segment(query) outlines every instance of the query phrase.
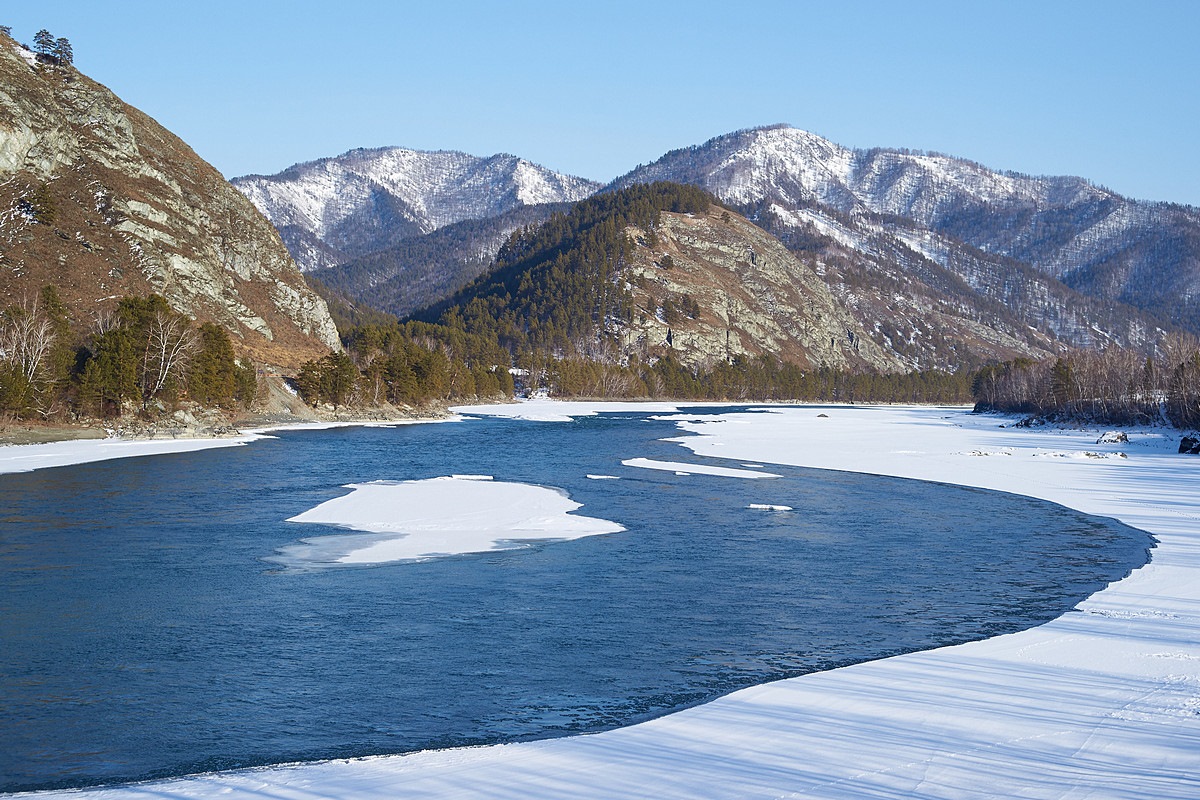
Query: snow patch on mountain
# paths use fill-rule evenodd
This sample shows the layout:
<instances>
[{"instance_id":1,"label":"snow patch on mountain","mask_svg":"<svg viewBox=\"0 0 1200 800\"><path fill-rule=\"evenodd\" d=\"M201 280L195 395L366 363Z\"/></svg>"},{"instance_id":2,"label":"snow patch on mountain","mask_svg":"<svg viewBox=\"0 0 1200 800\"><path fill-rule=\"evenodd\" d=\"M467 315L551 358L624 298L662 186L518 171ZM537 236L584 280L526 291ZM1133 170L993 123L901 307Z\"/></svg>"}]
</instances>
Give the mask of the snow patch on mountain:
<instances>
[{"instance_id":1,"label":"snow patch on mountain","mask_svg":"<svg viewBox=\"0 0 1200 800\"><path fill-rule=\"evenodd\" d=\"M356 256L386 247L413 235L425 234L460 221L493 217L523 205L578 201L594 193L601 184L558 173L506 153L484 158L453 151L420 151L396 147L353 150L337 157L299 164L273 176L252 175L233 179L233 183L281 230L292 226L347 256ZM319 259L307 236L288 235L289 245L310 242L294 248L293 255L305 270L329 265L329 258Z\"/></svg>"}]
</instances>

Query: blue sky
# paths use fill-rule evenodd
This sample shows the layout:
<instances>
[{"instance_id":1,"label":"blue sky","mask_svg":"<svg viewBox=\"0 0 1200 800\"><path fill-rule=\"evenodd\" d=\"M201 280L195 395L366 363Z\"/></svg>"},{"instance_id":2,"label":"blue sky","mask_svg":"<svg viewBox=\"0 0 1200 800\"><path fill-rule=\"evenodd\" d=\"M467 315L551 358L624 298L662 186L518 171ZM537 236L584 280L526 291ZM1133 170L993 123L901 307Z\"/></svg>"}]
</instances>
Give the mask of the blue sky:
<instances>
[{"instance_id":1,"label":"blue sky","mask_svg":"<svg viewBox=\"0 0 1200 800\"><path fill-rule=\"evenodd\" d=\"M226 2L56 0L49 3L6 4L0 18L25 43L42 27L72 40L78 67L174 131L227 176L276 172L294 163L364 147L399 145L421 149L457 149L481 156L506 151L567 173L605 181L674 149L741 128L786 121L849 146L934 150L1029 174L1079 174L1129 196L1200 205L1200 101L1200 2L972 2L651 2L377 2Z\"/></svg>"}]
</instances>

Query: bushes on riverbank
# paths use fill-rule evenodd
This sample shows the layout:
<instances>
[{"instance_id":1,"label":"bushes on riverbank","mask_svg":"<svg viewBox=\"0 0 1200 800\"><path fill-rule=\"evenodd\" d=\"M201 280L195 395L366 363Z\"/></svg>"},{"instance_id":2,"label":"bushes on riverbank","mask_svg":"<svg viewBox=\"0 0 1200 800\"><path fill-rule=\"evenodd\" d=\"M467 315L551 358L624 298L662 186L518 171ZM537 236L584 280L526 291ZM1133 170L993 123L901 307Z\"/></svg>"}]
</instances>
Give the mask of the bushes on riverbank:
<instances>
[{"instance_id":1,"label":"bushes on riverbank","mask_svg":"<svg viewBox=\"0 0 1200 800\"><path fill-rule=\"evenodd\" d=\"M1184 335L1168 337L1156 358L1143 358L1134 353L1114 348L1101 352L1079 352L1050 361L1017 360L983 368L976 373L972 387L977 410L992 410L1028 414L1054 418L1086 420L1104 424L1158 423L1165 420L1180 428L1200 428L1200 345L1195 338Z\"/></svg>"},{"instance_id":2,"label":"bushes on riverbank","mask_svg":"<svg viewBox=\"0 0 1200 800\"><path fill-rule=\"evenodd\" d=\"M257 383L254 365L247 359L237 359L227 331L212 323L198 324L172 310L161 296L120 298L113 313L97 313L88 331L73 330L55 287L47 285L38 296L12 305L0 313L0 411L18 418L47 418L67 416L114 417L132 409L146 410L186 398L207 406L235 407L248 405L254 399Z\"/></svg>"}]
</instances>

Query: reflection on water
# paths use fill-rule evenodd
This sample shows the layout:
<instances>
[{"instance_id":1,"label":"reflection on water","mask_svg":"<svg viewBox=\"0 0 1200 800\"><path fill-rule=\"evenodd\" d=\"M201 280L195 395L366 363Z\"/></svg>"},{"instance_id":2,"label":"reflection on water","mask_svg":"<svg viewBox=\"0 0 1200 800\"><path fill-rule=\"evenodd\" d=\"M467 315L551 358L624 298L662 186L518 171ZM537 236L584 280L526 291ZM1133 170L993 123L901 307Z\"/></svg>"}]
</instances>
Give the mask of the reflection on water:
<instances>
[{"instance_id":1,"label":"reflection on water","mask_svg":"<svg viewBox=\"0 0 1200 800\"><path fill-rule=\"evenodd\" d=\"M246 447L102 463L0 477L0 790L86 785L249 765L545 737L624 726L759 682L1021 629L1052 618L1145 560L1149 537L1124 526L1025 498L900 480L769 466L781 478L763 481L656 471L621 465L629 457L743 467L695 456L659 438L678 434L672 424L623 413L552 424L497 420L386 429L354 428L287 434ZM578 513L618 522L626 532L516 550L381 567L309 571L281 570L266 559L304 538L339 531L283 521L343 493L345 483L427 478L455 473L560 487L584 507ZM790 506L794 511L757 510L750 505Z\"/></svg>"}]
</instances>

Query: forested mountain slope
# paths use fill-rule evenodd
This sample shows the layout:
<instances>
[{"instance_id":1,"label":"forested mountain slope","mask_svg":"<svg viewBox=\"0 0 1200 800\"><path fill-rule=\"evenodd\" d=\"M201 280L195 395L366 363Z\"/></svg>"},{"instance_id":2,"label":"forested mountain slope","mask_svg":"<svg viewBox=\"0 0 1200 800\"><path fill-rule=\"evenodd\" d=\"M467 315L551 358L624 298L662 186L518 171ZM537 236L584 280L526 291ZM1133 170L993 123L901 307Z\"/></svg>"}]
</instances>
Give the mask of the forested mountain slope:
<instances>
[{"instance_id":1,"label":"forested mountain slope","mask_svg":"<svg viewBox=\"0 0 1200 800\"><path fill-rule=\"evenodd\" d=\"M676 184L654 183L597 195L534 229L516 233L500 251L494 268L448 299L420 313L418 318L460 326L471 333L497 337L513 354L528 349L574 354L602 361L653 360L667 355L696 369L740 357L769 356L803 366L895 372L931 368L954 369L964 364L1052 354L1063 347L1049 334L1032 330L1001 304L988 301L934 262L926 262L927 280L916 293L897 278L885 283L850 266L832 267L833 257L799 257L766 231L713 201L706 193Z\"/></svg>"}]
</instances>

